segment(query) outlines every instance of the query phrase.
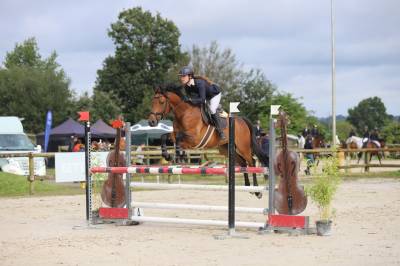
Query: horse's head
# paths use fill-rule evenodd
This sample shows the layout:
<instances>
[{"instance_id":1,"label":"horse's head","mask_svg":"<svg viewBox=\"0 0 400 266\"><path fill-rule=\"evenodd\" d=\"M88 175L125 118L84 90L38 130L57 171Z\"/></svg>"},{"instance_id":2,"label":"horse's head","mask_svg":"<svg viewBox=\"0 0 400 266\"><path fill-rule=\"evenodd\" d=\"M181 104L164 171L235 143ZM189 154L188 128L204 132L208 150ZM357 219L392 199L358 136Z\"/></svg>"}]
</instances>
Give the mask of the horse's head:
<instances>
[{"instance_id":1,"label":"horse's head","mask_svg":"<svg viewBox=\"0 0 400 266\"><path fill-rule=\"evenodd\" d=\"M168 96L168 93L164 90L157 88L154 95L152 99L152 106L151 111L148 118L148 124L153 127L157 126L158 122L164 118L170 111L171 110L170 103Z\"/></svg>"},{"instance_id":2,"label":"horse's head","mask_svg":"<svg viewBox=\"0 0 400 266\"><path fill-rule=\"evenodd\" d=\"M318 135L318 136L313 137L313 148L320 148L325 147L325 144L323 139L322 136Z\"/></svg>"}]
</instances>

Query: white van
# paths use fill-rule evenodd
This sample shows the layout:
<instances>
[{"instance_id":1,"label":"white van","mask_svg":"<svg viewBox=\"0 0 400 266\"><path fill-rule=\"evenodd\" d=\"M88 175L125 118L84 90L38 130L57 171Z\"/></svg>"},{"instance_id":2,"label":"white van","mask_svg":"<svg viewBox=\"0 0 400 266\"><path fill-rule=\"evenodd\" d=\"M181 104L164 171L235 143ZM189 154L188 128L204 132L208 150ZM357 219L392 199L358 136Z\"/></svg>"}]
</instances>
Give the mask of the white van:
<instances>
[{"instance_id":1,"label":"white van","mask_svg":"<svg viewBox=\"0 0 400 266\"><path fill-rule=\"evenodd\" d=\"M14 116L2 116L0 119L0 153L26 153L30 152L39 153L42 151L40 146L35 147L24 132L22 124L19 118ZM0 158L0 167L2 171L19 175L29 175L29 157L9 157L7 158ZM42 176L46 175L46 168L44 158L40 157L34 159L34 171L35 175Z\"/></svg>"}]
</instances>

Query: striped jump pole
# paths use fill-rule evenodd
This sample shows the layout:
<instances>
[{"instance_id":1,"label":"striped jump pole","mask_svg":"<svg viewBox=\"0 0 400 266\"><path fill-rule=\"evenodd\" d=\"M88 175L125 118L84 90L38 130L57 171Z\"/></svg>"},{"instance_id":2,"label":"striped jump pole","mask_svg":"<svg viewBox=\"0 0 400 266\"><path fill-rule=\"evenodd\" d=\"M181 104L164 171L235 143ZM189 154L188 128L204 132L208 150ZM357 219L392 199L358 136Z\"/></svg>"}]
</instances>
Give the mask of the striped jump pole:
<instances>
[{"instance_id":1,"label":"striped jump pole","mask_svg":"<svg viewBox=\"0 0 400 266\"><path fill-rule=\"evenodd\" d=\"M126 173L135 174L185 174L189 175L193 174L198 175L226 175L229 168L223 167L214 168L212 167L198 167L194 168L190 167L180 167L162 166L158 167L144 166L131 166L127 167L95 167L91 168L91 173L113 173L122 174ZM268 169L265 167L233 167L233 173L257 173L264 174L268 173Z\"/></svg>"}]
</instances>

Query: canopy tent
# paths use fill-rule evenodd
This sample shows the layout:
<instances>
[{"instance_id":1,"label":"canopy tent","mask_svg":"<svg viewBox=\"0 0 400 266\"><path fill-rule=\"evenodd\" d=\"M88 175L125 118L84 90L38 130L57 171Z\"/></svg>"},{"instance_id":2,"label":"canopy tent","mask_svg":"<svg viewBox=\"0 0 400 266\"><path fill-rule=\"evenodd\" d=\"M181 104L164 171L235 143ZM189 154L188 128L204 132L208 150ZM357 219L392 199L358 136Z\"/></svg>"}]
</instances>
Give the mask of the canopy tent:
<instances>
[{"instance_id":1,"label":"canopy tent","mask_svg":"<svg viewBox=\"0 0 400 266\"><path fill-rule=\"evenodd\" d=\"M106 123L101 119L98 119L91 127L91 133L92 137L97 138L104 138L108 139L109 138L115 138L116 136L116 129L113 128Z\"/></svg>"},{"instance_id":2,"label":"canopy tent","mask_svg":"<svg viewBox=\"0 0 400 266\"><path fill-rule=\"evenodd\" d=\"M84 126L71 118L68 118L68 119L59 125L51 129L51 137L65 137L76 136L82 138L84 137ZM44 132L38 134L37 137L42 137L44 136Z\"/></svg>"},{"instance_id":3,"label":"canopy tent","mask_svg":"<svg viewBox=\"0 0 400 266\"><path fill-rule=\"evenodd\" d=\"M173 121L167 120L161 120L156 127L150 127L147 120L141 120L136 124L134 124L131 128L132 144L137 145L144 143L144 144L149 145L149 141L156 139L160 139L163 134L171 133L173 131L172 122Z\"/></svg>"}]
</instances>

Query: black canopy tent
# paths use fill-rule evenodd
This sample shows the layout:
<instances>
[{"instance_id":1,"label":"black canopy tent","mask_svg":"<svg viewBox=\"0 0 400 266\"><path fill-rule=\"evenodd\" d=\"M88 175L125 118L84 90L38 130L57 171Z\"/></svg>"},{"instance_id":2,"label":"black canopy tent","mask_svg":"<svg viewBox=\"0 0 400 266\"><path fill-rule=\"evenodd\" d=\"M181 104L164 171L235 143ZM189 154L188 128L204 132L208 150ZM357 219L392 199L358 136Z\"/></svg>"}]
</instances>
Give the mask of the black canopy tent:
<instances>
[{"instance_id":1,"label":"black canopy tent","mask_svg":"<svg viewBox=\"0 0 400 266\"><path fill-rule=\"evenodd\" d=\"M66 146L70 145L71 139L72 137L84 138L84 125L76 121L71 118L69 118L59 125L51 129L48 148L48 152L55 152L59 151L59 146ZM99 119L98 121L91 126L91 135L93 139L114 139L116 135L116 130L110 126L106 124L103 120ZM36 136L36 142L44 148L44 131Z\"/></svg>"}]
</instances>

